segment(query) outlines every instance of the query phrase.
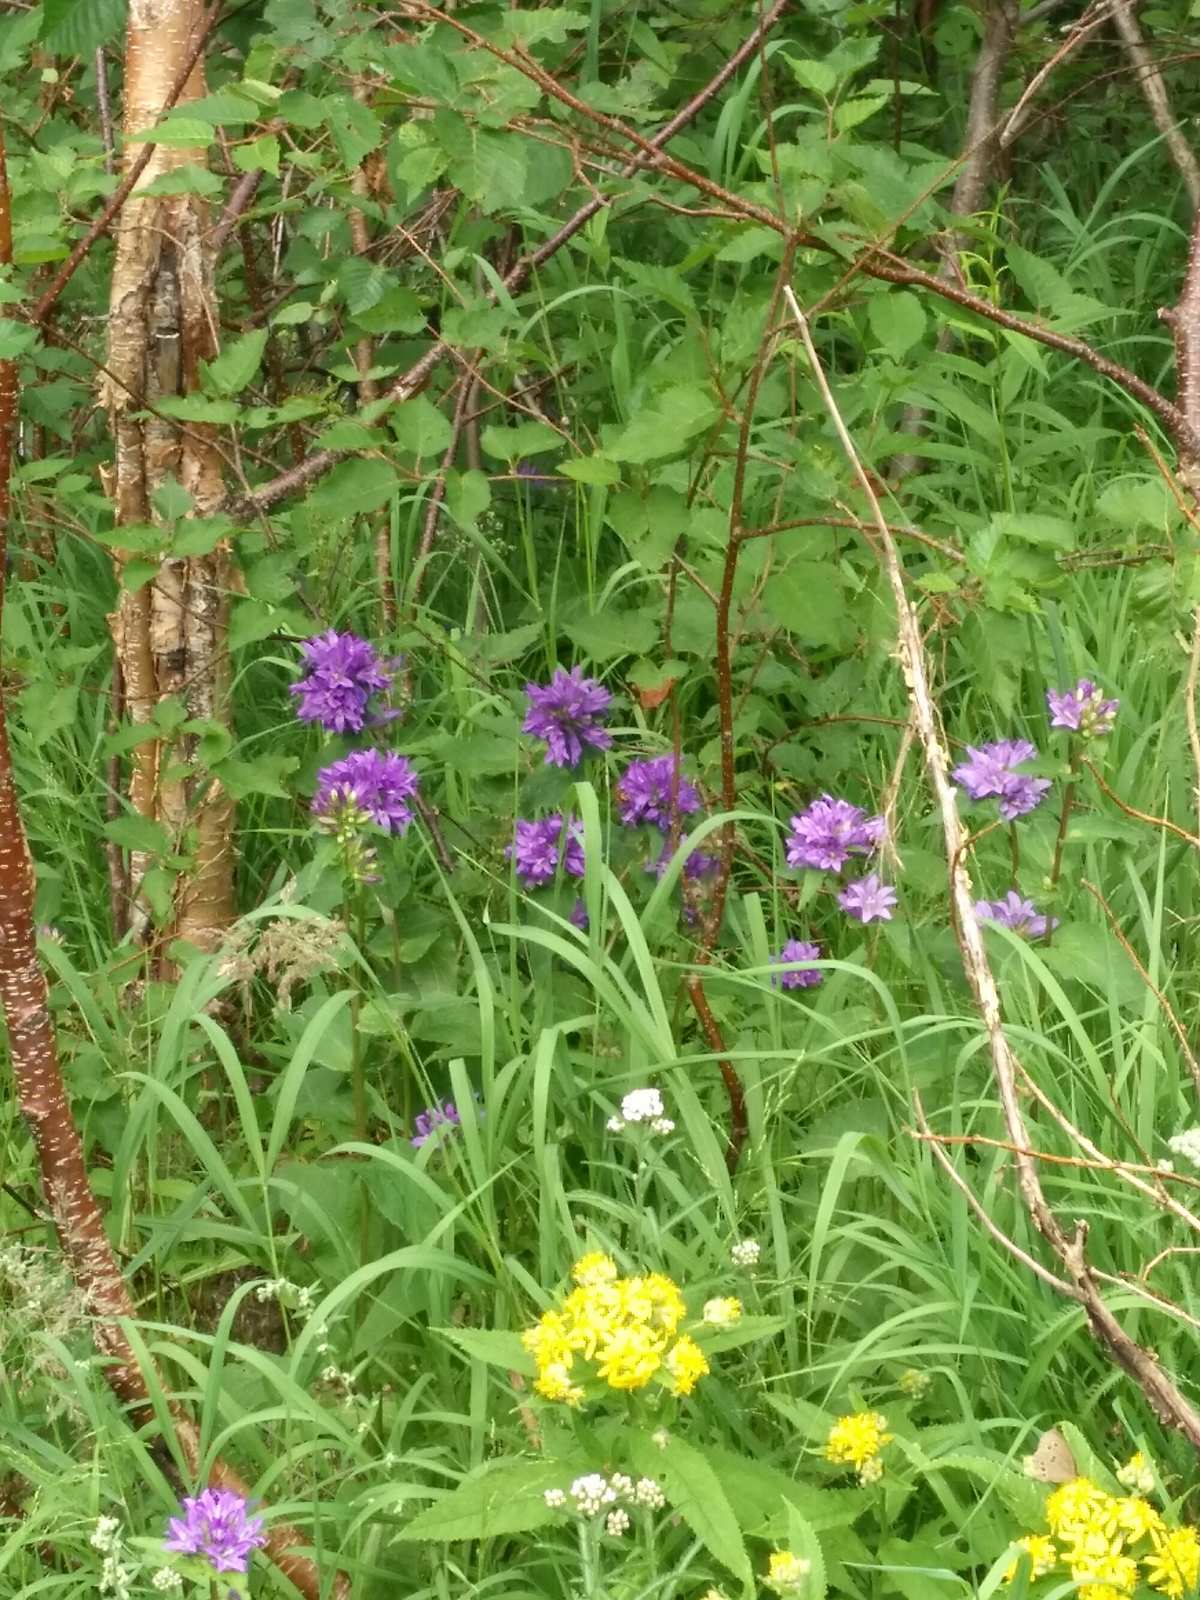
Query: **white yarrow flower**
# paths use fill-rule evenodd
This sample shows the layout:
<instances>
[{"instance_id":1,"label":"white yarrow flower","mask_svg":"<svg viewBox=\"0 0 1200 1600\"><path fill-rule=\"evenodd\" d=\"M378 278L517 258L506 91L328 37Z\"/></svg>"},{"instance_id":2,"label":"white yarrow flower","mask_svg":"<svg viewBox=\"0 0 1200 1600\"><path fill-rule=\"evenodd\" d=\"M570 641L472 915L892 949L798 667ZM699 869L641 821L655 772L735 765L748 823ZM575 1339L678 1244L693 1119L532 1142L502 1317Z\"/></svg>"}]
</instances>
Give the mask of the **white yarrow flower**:
<instances>
[{"instance_id":1,"label":"white yarrow flower","mask_svg":"<svg viewBox=\"0 0 1200 1600\"><path fill-rule=\"evenodd\" d=\"M611 1133L618 1134L625 1131L626 1124L621 1118L617 1116L610 1117L606 1124L607 1131Z\"/></svg>"},{"instance_id":2,"label":"white yarrow flower","mask_svg":"<svg viewBox=\"0 0 1200 1600\"><path fill-rule=\"evenodd\" d=\"M552 1488L544 1492L544 1501L547 1507L553 1509L560 1509L566 1505L566 1493L560 1488Z\"/></svg>"},{"instance_id":3,"label":"white yarrow flower","mask_svg":"<svg viewBox=\"0 0 1200 1600\"><path fill-rule=\"evenodd\" d=\"M1184 1158L1194 1166L1200 1167L1200 1127L1187 1130L1168 1139L1168 1146L1175 1154Z\"/></svg>"},{"instance_id":4,"label":"white yarrow flower","mask_svg":"<svg viewBox=\"0 0 1200 1600\"><path fill-rule=\"evenodd\" d=\"M664 1117L655 1118L651 1123L651 1131L655 1134L661 1136L666 1136L673 1132L675 1128L674 1120Z\"/></svg>"},{"instance_id":5,"label":"white yarrow flower","mask_svg":"<svg viewBox=\"0 0 1200 1600\"><path fill-rule=\"evenodd\" d=\"M664 1108L660 1092L652 1087L629 1092L622 1099L621 1114L626 1122L633 1123L648 1121L663 1117Z\"/></svg>"},{"instance_id":6,"label":"white yarrow flower","mask_svg":"<svg viewBox=\"0 0 1200 1600\"><path fill-rule=\"evenodd\" d=\"M665 1497L661 1488L657 1482L650 1478L643 1477L638 1480L634 1490L634 1500L637 1505L653 1510L663 1509L665 1503Z\"/></svg>"},{"instance_id":7,"label":"white yarrow flower","mask_svg":"<svg viewBox=\"0 0 1200 1600\"><path fill-rule=\"evenodd\" d=\"M609 1514L606 1519L606 1530L610 1536L620 1537L629 1529L630 1521L628 1513L622 1508Z\"/></svg>"},{"instance_id":8,"label":"white yarrow flower","mask_svg":"<svg viewBox=\"0 0 1200 1600\"><path fill-rule=\"evenodd\" d=\"M731 1248L731 1259L734 1266L741 1268L752 1268L758 1264L761 1253L761 1247L759 1242L753 1239L746 1239L736 1242Z\"/></svg>"},{"instance_id":9,"label":"white yarrow flower","mask_svg":"<svg viewBox=\"0 0 1200 1600\"><path fill-rule=\"evenodd\" d=\"M182 1577L177 1571L169 1567L162 1567L151 1577L151 1586L158 1591L165 1593L178 1593L182 1591Z\"/></svg>"}]
</instances>

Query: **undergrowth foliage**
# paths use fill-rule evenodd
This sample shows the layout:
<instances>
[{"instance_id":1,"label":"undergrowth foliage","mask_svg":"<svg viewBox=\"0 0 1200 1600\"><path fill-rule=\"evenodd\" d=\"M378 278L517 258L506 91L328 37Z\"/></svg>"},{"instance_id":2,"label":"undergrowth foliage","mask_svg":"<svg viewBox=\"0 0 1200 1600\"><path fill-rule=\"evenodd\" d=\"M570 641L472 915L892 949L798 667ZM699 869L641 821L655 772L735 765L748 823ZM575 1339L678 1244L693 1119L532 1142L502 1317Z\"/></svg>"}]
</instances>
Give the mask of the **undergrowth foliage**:
<instances>
[{"instance_id":1,"label":"undergrowth foliage","mask_svg":"<svg viewBox=\"0 0 1200 1600\"><path fill-rule=\"evenodd\" d=\"M946 5L912 31L876 5L361 5L272 0L215 13L191 43L208 82L154 109L153 145L172 154L145 192L204 222L222 349L175 372L171 295L156 278L154 371L121 414L166 473L135 522L108 498L114 449L94 400L125 174L148 137L112 129L126 83L118 0L43 0L0 15L13 242L0 282L0 409L20 378L2 646L14 770L37 872L36 930L70 1103L114 1258L137 1311L121 1331L146 1381L145 1405L111 1389L105 1307L63 1268L40 1182L50 1155L0 1088L0 1596L355 1597L655 1600L1195 1597L1200 1592L1194 1363L1200 1079L1195 1042L1200 543L1191 499L1200 404L1156 389L1187 340L1188 177L1116 29L1060 30L1056 11ZM876 514L900 549L968 840L949 863ZM108 627L144 603L203 617L216 644L206 687L158 640L156 692L143 695ZM1196 121L1188 8L1172 2L1143 19L1181 127ZM212 863L236 870L236 913L189 944L181 908ZM988 82L986 203L950 211ZM1004 1014L988 1017L963 955L972 904ZM1018 1063L1019 1124L988 1051L1000 1024ZM146 770L189 799L168 821L138 800ZM199 491L180 441L220 464L224 499ZM216 796L237 810L216 858L199 822ZM214 558L229 577L215 600L187 564ZM784 308L790 292L811 326L818 371ZM952 912L946 873L967 866L972 893ZM1128 1333L1132 1357L1106 1339L1097 1303ZM840 424L871 472L852 472Z\"/></svg>"}]
</instances>

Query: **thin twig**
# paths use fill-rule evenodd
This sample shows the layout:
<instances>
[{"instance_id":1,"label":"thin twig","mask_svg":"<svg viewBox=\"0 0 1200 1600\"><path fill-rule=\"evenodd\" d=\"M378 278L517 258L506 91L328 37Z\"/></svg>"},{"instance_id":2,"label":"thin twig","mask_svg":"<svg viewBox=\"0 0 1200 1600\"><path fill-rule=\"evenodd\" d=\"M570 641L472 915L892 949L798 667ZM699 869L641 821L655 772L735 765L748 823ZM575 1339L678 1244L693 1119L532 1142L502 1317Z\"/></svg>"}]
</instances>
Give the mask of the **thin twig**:
<instances>
[{"instance_id":1,"label":"thin twig","mask_svg":"<svg viewBox=\"0 0 1200 1600\"><path fill-rule=\"evenodd\" d=\"M1147 47L1130 0L1113 0L1113 18L1125 52L1134 68L1136 78L1146 100L1151 116L1178 171L1195 212L1200 206L1200 166L1190 144L1172 110L1162 73Z\"/></svg>"},{"instance_id":2,"label":"thin twig","mask_svg":"<svg viewBox=\"0 0 1200 1600\"><path fill-rule=\"evenodd\" d=\"M1119 797L1108 785L1091 761L1083 757L1080 762L1089 772L1103 793L1127 815L1143 823L1168 831L1194 847L1200 847L1200 838L1166 818L1162 818L1144 812L1130 805Z\"/></svg>"}]
</instances>

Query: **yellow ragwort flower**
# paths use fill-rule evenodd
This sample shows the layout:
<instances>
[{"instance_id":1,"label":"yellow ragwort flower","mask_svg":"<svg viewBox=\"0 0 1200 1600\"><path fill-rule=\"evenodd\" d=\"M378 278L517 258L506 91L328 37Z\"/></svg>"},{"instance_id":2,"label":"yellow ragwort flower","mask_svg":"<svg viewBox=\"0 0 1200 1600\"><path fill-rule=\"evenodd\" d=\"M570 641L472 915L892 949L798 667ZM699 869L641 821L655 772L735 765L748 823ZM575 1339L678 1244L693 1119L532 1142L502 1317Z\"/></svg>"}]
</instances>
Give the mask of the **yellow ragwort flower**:
<instances>
[{"instance_id":1,"label":"yellow ragwort flower","mask_svg":"<svg viewBox=\"0 0 1200 1600\"><path fill-rule=\"evenodd\" d=\"M690 1395L699 1379L710 1371L709 1365L702 1351L690 1336L682 1335L667 1353L664 1364L672 1379L672 1391L677 1397Z\"/></svg>"},{"instance_id":2,"label":"yellow ragwort flower","mask_svg":"<svg viewBox=\"0 0 1200 1600\"><path fill-rule=\"evenodd\" d=\"M570 1365L571 1345L567 1321L560 1313L551 1311L543 1314L535 1326L522 1333L521 1340L523 1347L533 1356L540 1366L564 1362Z\"/></svg>"},{"instance_id":3,"label":"yellow ragwort flower","mask_svg":"<svg viewBox=\"0 0 1200 1600\"><path fill-rule=\"evenodd\" d=\"M577 1261L572 1270L572 1278L576 1284L585 1287L614 1283L618 1276L618 1270L615 1262L610 1255L599 1251L586 1254Z\"/></svg>"},{"instance_id":4,"label":"yellow ragwort flower","mask_svg":"<svg viewBox=\"0 0 1200 1600\"><path fill-rule=\"evenodd\" d=\"M598 1376L613 1388L620 1390L632 1390L644 1387L655 1374L662 1362L662 1342L652 1329L634 1326L625 1326L616 1329L598 1352Z\"/></svg>"},{"instance_id":5,"label":"yellow ragwort flower","mask_svg":"<svg viewBox=\"0 0 1200 1600\"><path fill-rule=\"evenodd\" d=\"M1031 1565L1031 1577L1036 1578L1043 1576L1052 1571L1058 1561L1058 1552L1052 1539L1046 1535L1030 1535L1014 1540L1014 1548L1029 1555ZM1020 1559L1018 1555L1006 1570L1004 1575L1005 1581L1011 1583L1014 1579L1020 1565Z\"/></svg>"},{"instance_id":6,"label":"yellow ragwort flower","mask_svg":"<svg viewBox=\"0 0 1200 1600\"><path fill-rule=\"evenodd\" d=\"M1116 1524L1128 1543L1135 1543L1144 1538L1165 1532L1165 1523L1160 1513L1147 1500L1137 1497L1125 1497L1116 1501Z\"/></svg>"},{"instance_id":7,"label":"yellow ragwort flower","mask_svg":"<svg viewBox=\"0 0 1200 1600\"><path fill-rule=\"evenodd\" d=\"M1090 1479L1079 1477L1062 1485L1048 1496L1045 1507L1046 1519L1051 1533L1065 1540L1074 1537L1077 1532L1092 1529L1098 1520L1105 1516L1112 1499Z\"/></svg>"},{"instance_id":8,"label":"yellow ragwort flower","mask_svg":"<svg viewBox=\"0 0 1200 1600\"><path fill-rule=\"evenodd\" d=\"M1146 1582L1170 1600L1179 1600L1192 1593L1200 1579L1200 1537L1192 1527L1183 1527L1153 1535L1154 1550L1144 1561Z\"/></svg>"},{"instance_id":9,"label":"yellow ragwort flower","mask_svg":"<svg viewBox=\"0 0 1200 1600\"><path fill-rule=\"evenodd\" d=\"M1072 1578L1081 1585L1078 1593L1082 1600L1115 1600L1132 1593L1138 1581L1138 1568L1135 1560L1121 1552L1119 1545L1080 1563L1072 1563L1070 1569Z\"/></svg>"},{"instance_id":10,"label":"yellow ragwort flower","mask_svg":"<svg viewBox=\"0 0 1200 1600\"><path fill-rule=\"evenodd\" d=\"M861 1471L863 1465L879 1455L882 1449L894 1436L886 1432L887 1420L883 1415L872 1411L838 1417L830 1430L825 1447L825 1458L832 1463L853 1466Z\"/></svg>"},{"instance_id":11,"label":"yellow ragwort flower","mask_svg":"<svg viewBox=\"0 0 1200 1600\"><path fill-rule=\"evenodd\" d=\"M765 1581L767 1585L781 1595L793 1594L802 1589L811 1570L811 1563L806 1559L797 1556L789 1550L773 1552L770 1557L768 1572Z\"/></svg>"},{"instance_id":12,"label":"yellow ragwort flower","mask_svg":"<svg viewBox=\"0 0 1200 1600\"><path fill-rule=\"evenodd\" d=\"M623 1314L633 1322L646 1324L668 1338L672 1337L687 1313L681 1293L673 1280L662 1274L654 1273L646 1276L621 1280Z\"/></svg>"},{"instance_id":13,"label":"yellow ragwort flower","mask_svg":"<svg viewBox=\"0 0 1200 1600\"><path fill-rule=\"evenodd\" d=\"M731 1327L739 1321L743 1312L742 1302L735 1297L716 1297L706 1302L703 1308L703 1321L707 1324L720 1328Z\"/></svg>"},{"instance_id":14,"label":"yellow ragwort flower","mask_svg":"<svg viewBox=\"0 0 1200 1600\"><path fill-rule=\"evenodd\" d=\"M576 1405L582 1401L584 1392L582 1388L571 1383L569 1364L563 1363L551 1363L540 1368L534 1388L543 1398L572 1405Z\"/></svg>"},{"instance_id":15,"label":"yellow ragwort flower","mask_svg":"<svg viewBox=\"0 0 1200 1600\"><path fill-rule=\"evenodd\" d=\"M596 1284L575 1289L563 1301L563 1314L569 1348L593 1360L599 1346L611 1338L621 1322L620 1293L616 1285Z\"/></svg>"}]
</instances>

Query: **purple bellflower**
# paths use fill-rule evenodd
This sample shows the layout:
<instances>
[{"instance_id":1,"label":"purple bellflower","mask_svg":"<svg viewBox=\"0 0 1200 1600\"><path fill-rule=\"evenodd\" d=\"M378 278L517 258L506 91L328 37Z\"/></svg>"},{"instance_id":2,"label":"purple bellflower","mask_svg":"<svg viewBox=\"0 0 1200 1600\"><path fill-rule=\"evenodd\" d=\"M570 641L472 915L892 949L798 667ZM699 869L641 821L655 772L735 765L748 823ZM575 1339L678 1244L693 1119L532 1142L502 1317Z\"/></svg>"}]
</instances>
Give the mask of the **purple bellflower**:
<instances>
[{"instance_id":1,"label":"purple bellflower","mask_svg":"<svg viewBox=\"0 0 1200 1600\"><path fill-rule=\"evenodd\" d=\"M312 810L328 824L340 824L348 821L346 814L351 808L363 818L390 833L403 834L413 819L412 801L419 788L418 775L405 755L373 749L355 751L319 770Z\"/></svg>"},{"instance_id":2,"label":"purple bellflower","mask_svg":"<svg viewBox=\"0 0 1200 1600\"><path fill-rule=\"evenodd\" d=\"M566 838L562 840L563 818L559 813L540 820L515 819L514 842L506 848L505 854L514 861L516 874L526 888L539 887L553 880L561 863L565 873L577 878L584 876L583 828L579 821L570 821L567 825Z\"/></svg>"},{"instance_id":3,"label":"purple bellflower","mask_svg":"<svg viewBox=\"0 0 1200 1600\"><path fill-rule=\"evenodd\" d=\"M792 817L786 848L786 859L790 865L839 872L851 855L867 855L876 849L882 840L885 827L883 816L868 817L861 808L825 793L813 802L801 813Z\"/></svg>"},{"instance_id":4,"label":"purple bellflower","mask_svg":"<svg viewBox=\"0 0 1200 1600\"><path fill-rule=\"evenodd\" d=\"M1017 765L1037 758L1037 749L1025 740L1001 740L979 747L967 746L969 760L952 770L952 778L975 800L998 796L1000 816L1008 822L1036 808L1052 785L1049 780L1032 777L1016 772Z\"/></svg>"},{"instance_id":5,"label":"purple bellflower","mask_svg":"<svg viewBox=\"0 0 1200 1600\"><path fill-rule=\"evenodd\" d=\"M454 1102L447 1102L443 1105L434 1105L420 1112L414 1119L414 1133L410 1140L411 1147L419 1149L436 1136L440 1137L442 1129L459 1127L461 1122L460 1115Z\"/></svg>"},{"instance_id":6,"label":"purple bellflower","mask_svg":"<svg viewBox=\"0 0 1200 1600\"><path fill-rule=\"evenodd\" d=\"M786 963L821 959L821 948L815 943L794 939L786 942L778 953L771 958L772 963ZM790 971L772 975L771 984L786 990L819 985L823 981L824 973L812 969L801 971Z\"/></svg>"},{"instance_id":7,"label":"purple bellflower","mask_svg":"<svg viewBox=\"0 0 1200 1600\"><path fill-rule=\"evenodd\" d=\"M1059 925L1059 919L1039 914L1033 901L1022 898L1015 889L1009 892L1004 899L995 901L978 900L974 907L977 918L1004 926L1015 932L1032 939L1040 938Z\"/></svg>"},{"instance_id":8,"label":"purple bellflower","mask_svg":"<svg viewBox=\"0 0 1200 1600\"><path fill-rule=\"evenodd\" d=\"M239 1495L230 1491L206 1489L199 1496L183 1498L184 1516L170 1519L165 1549L174 1553L205 1556L216 1572L246 1572L251 1551L266 1544L261 1517L246 1517L247 1502Z\"/></svg>"},{"instance_id":9,"label":"purple bellflower","mask_svg":"<svg viewBox=\"0 0 1200 1600\"><path fill-rule=\"evenodd\" d=\"M1046 697L1051 714L1051 726L1080 734L1085 738L1107 735L1112 729L1119 706L1119 700L1104 698L1103 693L1093 681L1081 678L1073 689L1061 692L1048 691Z\"/></svg>"},{"instance_id":10,"label":"purple bellflower","mask_svg":"<svg viewBox=\"0 0 1200 1600\"><path fill-rule=\"evenodd\" d=\"M601 750L612 745L612 736L598 720L609 710L612 694L596 680L584 677L580 666L568 671L557 669L548 685L527 684L524 690L531 705L523 724L523 731L547 741L545 763L564 767L576 767L583 758L585 744Z\"/></svg>"},{"instance_id":11,"label":"purple bellflower","mask_svg":"<svg viewBox=\"0 0 1200 1600\"><path fill-rule=\"evenodd\" d=\"M318 723L330 733L361 732L367 719L367 707L372 694L391 689L392 675L369 642L351 633L340 633L332 629L301 643L300 647L309 669L305 676L290 686L290 693L298 697L297 715L300 720Z\"/></svg>"},{"instance_id":12,"label":"purple bellflower","mask_svg":"<svg viewBox=\"0 0 1200 1600\"><path fill-rule=\"evenodd\" d=\"M672 811L676 817L698 811L701 803L697 788L679 773L674 755L668 754L660 757L630 761L616 787L620 821L627 826L650 824L667 833L672 826Z\"/></svg>"},{"instance_id":13,"label":"purple bellflower","mask_svg":"<svg viewBox=\"0 0 1200 1600\"><path fill-rule=\"evenodd\" d=\"M871 873L863 879L850 883L838 895L839 903L844 911L864 924L877 920L891 920L897 897L895 890L889 886L882 884L877 874Z\"/></svg>"}]
</instances>

